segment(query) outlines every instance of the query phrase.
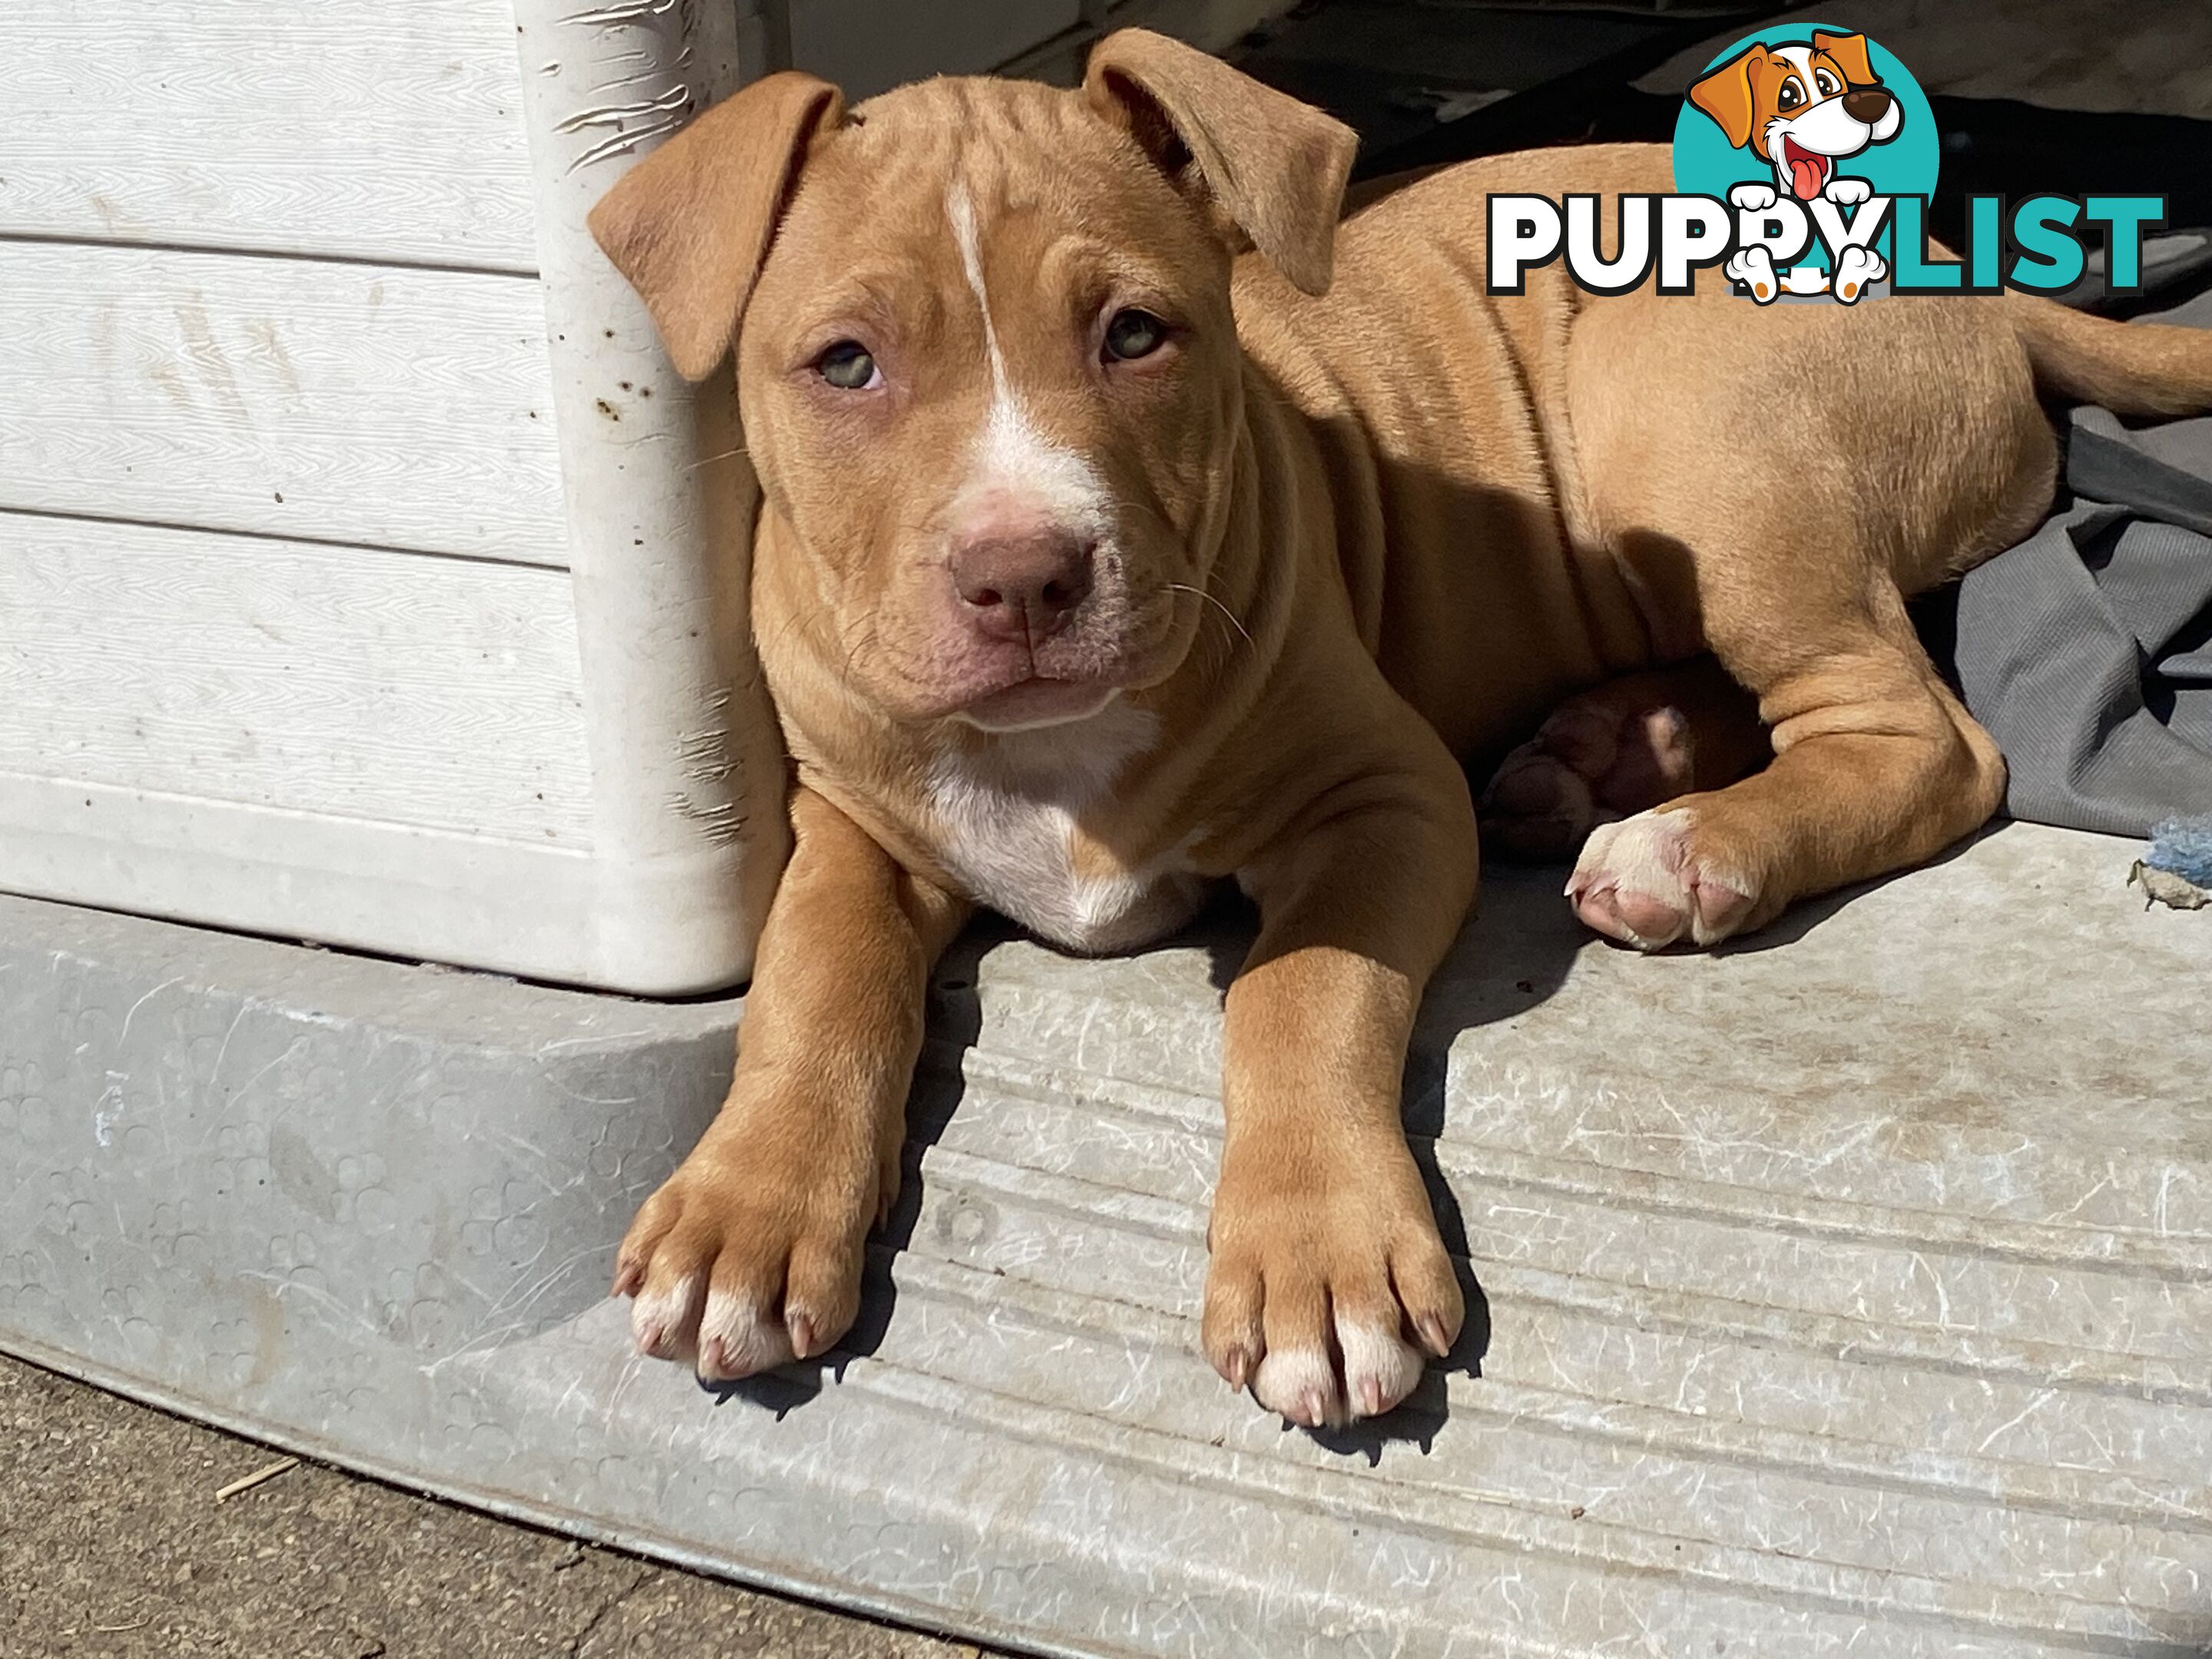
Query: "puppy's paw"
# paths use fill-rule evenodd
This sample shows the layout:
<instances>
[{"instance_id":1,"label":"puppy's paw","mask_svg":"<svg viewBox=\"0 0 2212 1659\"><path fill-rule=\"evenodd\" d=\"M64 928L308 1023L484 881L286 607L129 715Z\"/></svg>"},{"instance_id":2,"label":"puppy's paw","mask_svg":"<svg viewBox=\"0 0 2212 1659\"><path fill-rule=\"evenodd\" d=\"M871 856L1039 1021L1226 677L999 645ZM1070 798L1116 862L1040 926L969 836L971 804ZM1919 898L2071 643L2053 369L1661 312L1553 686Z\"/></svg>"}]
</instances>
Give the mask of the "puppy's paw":
<instances>
[{"instance_id":1,"label":"puppy's paw","mask_svg":"<svg viewBox=\"0 0 2212 1659\"><path fill-rule=\"evenodd\" d=\"M1747 182L1732 186L1729 193L1729 201L1740 210L1761 211L1774 207L1778 198L1776 190L1769 185L1755 182Z\"/></svg>"},{"instance_id":2,"label":"puppy's paw","mask_svg":"<svg viewBox=\"0 0 2212 1659\"><path fill-rule=\"evenodd\" d=\"M844 1156L819 1144L799 1148L791 1120L752 1114L762 1120L749 1130L742 1115L727 1108L696 1150L641 1208L618 1253L613 1292L633 1297L631 1333L640 1354L692 1364L703 1381L733 1381L823 1352L848 1329L857 1315L865 1237L896 1190L896 1146L887 1158L865 1147Z\"/></svg>"},{"instance_id":3,"label":"puppy's paw","mask_svg":"<svg viewBox=\"0 0 2212 1659\"><path fill-rule=\"evenodd\" d=\"M1878 253L1863 247L1846 248L1838 259L1834 282L1835 296L1844 304L1855 303L1870 284L1888 274L1886 263Z\"/></svg>"},{"instance_id":4,"label":"puppy's paw","mask_svg":"<svg viewBox=\"0 0 2212 1659\"><path fill-rule=\"evenodd\" d=\"M1506 756L1481 796L1477 810L1486 846L1504 855L1540 860L1572 856L1595 825L1656 805L1686 791L1692 776L1695 738L1682 711L1665 704L1620 708L1601 691L1572 697L1550 715L1534 738Z\"/></svg>"},{"instance_id":5,"label":"puppy's paw","mask_svg":"<svg viewBox=\"0 0 2212 1659\"><path fill-rule=\"evenodd\" d=\"M1868 179L1838 175L1829 179L1822 192L1827 200L1838 205L1855 206L1869 199L1872 192L1872 185Z\"/></svg>"},{"instance_id":6,"label":"puppy's paw","mask_svg":"<svg viewBox=\"0 0 2212 1659\"><path fill-rule=\"evenodd\" d=\"M1584 923L1621 943L1651 951L1686 939L1699 945L1712 945L1741 929L1750 919L1757 897L1757 884L1747 877L1724 870L1697 849L1695 810L1680 807L1644 813L1593 830L1565 890Z\"/></svg>"},{"instance_id":7,"label":"puppy's paw","mask_svg":"<svg viewBox=\"0 0 2212 1659\"><path fill-rule=\"evenodd\" d=\"M1485 848L1507 857L1540 861L1571 855L1599 820L1601 810L1591 791L1590 781L1567 760L1546 750L1540 736L1507 755L1477 803L1477 815Z\"/></svg>"},{"instance_id":8,"label":"puppy's paw","mask_svg":"<svg viewBox=\"0 0 2212 1659\"><path fill-rule=\"evenodd\" d=\"M1754 300L1761 304L1770 303L1780 296L1781 284L1775 274L1768 248L1756 244L1729 256L1723 264L1723 274L1748 289Z\"/></svg>"},{"instance_id":9,"label":"puppy's paw","mask_svg":"<svg viewBox=\"0 0 2212 1659\"><path fill-rule=\"evenodd\" d=\"M1208 1236L1211 1251L1202 1339L1208 1359L1234 1389L1249 1389L1260 1405L1307 1429L1334 1427L1391 1411L1414 1389L1429 1356L1443 1357L1455 1340L1464 1316L1463 1299L1425 1191L1401 1139L1394 1133L1365 1151L1342 1151L1313 1173L1299 1173L1269 1158L1225 1155Z\"/></svg>"}]
</instances>

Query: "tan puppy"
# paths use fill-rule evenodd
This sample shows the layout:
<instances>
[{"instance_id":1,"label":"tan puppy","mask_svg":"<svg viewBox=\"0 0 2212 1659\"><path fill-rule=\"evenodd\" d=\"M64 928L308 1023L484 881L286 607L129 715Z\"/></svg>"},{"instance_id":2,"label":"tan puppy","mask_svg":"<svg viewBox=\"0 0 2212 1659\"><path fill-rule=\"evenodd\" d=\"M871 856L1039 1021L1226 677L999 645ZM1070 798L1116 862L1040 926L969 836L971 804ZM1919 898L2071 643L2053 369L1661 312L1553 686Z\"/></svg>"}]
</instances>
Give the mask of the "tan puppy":
<instances>
[{"instance_id":1,"label":"tan puppy","mask_svg":"<svg viewBox=\"0 0 2212 1659\"><path fill-rule=\"evenodd\" d=\"M2021 534L2049 502L2056 448L2036 386L2145 410L2212 401L2212 345L2182 332L2120 328L2009 298L1761 311L1724 297L1589 299L1547 269L1510 301L1480 292L1486 192L1668 190L1664 151L1610 147L1502 158L1438 173L1336 225L1354 139L1344 127L1193 51L1133 30L1102 43L1079 92L994 80L933 80L844 111L830 86L781 74L711 112L629 174L593 215L599 240L648 301L678 368L702 378L735 343L744 433L763 489L754 550L753 625L796 765L796 850L765 928L729 1101L697 1148L635 1220L617 1268L641 1348L728 1378L823 1351L855 1316L865 1232L891 1200L930 963L979 903L1078 951L1134 947L1176 927L1210 882L1233 878L1259 904L1261 933L1226 1000L1224 1125L1202 1340L1228 1382L1308 1425L1389 1410L1458 1334L1462 1301L1400 1123L1401 1073L1417 1002L1475 891L1477 828L1461 757L1496 757L1576 690L1709 651L1758 696L1776 758L1756 776L1598 830L1575 872L1576 903L1593 925L1632 944L1709 943L1771 919L1794 898L1919 860L1983 823L1999 800L2002 762L1923 657L1902 602ZM1592 708L1597 735L1647 713L1642 696Z\"/></svg>"}]
</instances>

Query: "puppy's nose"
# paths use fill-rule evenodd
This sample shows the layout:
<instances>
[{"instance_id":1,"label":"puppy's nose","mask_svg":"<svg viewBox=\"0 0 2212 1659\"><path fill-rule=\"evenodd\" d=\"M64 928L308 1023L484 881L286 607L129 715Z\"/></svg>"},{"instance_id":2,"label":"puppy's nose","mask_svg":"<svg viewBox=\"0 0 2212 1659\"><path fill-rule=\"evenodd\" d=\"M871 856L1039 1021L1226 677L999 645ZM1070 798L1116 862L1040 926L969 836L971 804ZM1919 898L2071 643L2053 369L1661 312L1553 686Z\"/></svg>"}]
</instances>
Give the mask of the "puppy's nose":
<instances>
[{"instance_id":1,"label":"puppy's nose","mask_svg":"<svg viewBox=\"0 0 2212 1659\"><path fill-rule=\"evenodd\" d=\"M992 536L967 540L955 549L951 562L951 578L963 611L978 629L991 636L1040 642L1060 629L1092 587L1093 543L1068 532L1054 530L1012 536Z\"/></svg>"},{"instance_id":2,"label":"puppy's nose","mask_svg":"<svg viewBox=\"0 0 2212 1659\"><path fill-rule=\"evenodd\" d=\"M1850 89L1844 94L1842 101L1845 113L1855 120L1869 125L1875 125L1887 114L1893 100L1893 95L1887 89L1876 86Z\"/></svg>"}]
</instances>

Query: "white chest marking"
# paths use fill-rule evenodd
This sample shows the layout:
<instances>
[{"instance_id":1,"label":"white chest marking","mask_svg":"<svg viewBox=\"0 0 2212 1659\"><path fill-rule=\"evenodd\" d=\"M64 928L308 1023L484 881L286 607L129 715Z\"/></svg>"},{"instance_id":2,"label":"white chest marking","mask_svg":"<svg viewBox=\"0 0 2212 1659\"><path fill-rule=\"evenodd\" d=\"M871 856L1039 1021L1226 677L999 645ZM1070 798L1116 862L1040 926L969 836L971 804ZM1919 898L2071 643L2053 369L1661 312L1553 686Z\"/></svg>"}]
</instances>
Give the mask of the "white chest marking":
<instances>
[{"instance_id":1,"label":"white chest marking","mask_svg":"<svg viewBox=\"0 0 2212 1659\"><path fill-rule=\"evenodd\" d=\"M1126 761L1151 744L1158 724L1152 714L1116 703L1088 720L1003 737L988 750L945 753L932 767L929 776L939 857L970 895L1052 942L1074 950L1110 951L1146 944L1180 926L1196 909L1203 889L1184 859L1172 856L1140 869L1085 875L1073 866L1078 814L1107 787Z\"/></svg>"}]
</instances>

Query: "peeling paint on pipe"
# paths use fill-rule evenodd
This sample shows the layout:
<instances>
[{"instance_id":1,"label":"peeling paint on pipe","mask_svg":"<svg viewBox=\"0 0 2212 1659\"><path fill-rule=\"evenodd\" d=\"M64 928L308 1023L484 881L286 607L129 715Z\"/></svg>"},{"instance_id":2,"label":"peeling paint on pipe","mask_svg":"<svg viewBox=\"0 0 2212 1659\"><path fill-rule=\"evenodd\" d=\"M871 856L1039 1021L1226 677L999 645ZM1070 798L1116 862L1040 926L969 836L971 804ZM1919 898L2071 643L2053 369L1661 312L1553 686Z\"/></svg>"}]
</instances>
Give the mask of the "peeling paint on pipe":
<instances>
[{"instance_id":1,"label":"peeling paint on pipe","mask_svg":"<svg viewBox=\"0 0 2212 1659\"><path fill-rule=\"evenodd\" d=\"M739 6L690 0L626 0L577 10L570 0L515 0L586 699L586 732L601 813L593 832L609 855L599 917L601 954L641 965L652 983L673 990L726 987L749 973L753 942L788 848L782 750L744 622L755 481L743 458L729 374L689 387L666 362L643 307L591 241L585 216L627 166L741 82Z\"/></svg>"}]
</instances>

